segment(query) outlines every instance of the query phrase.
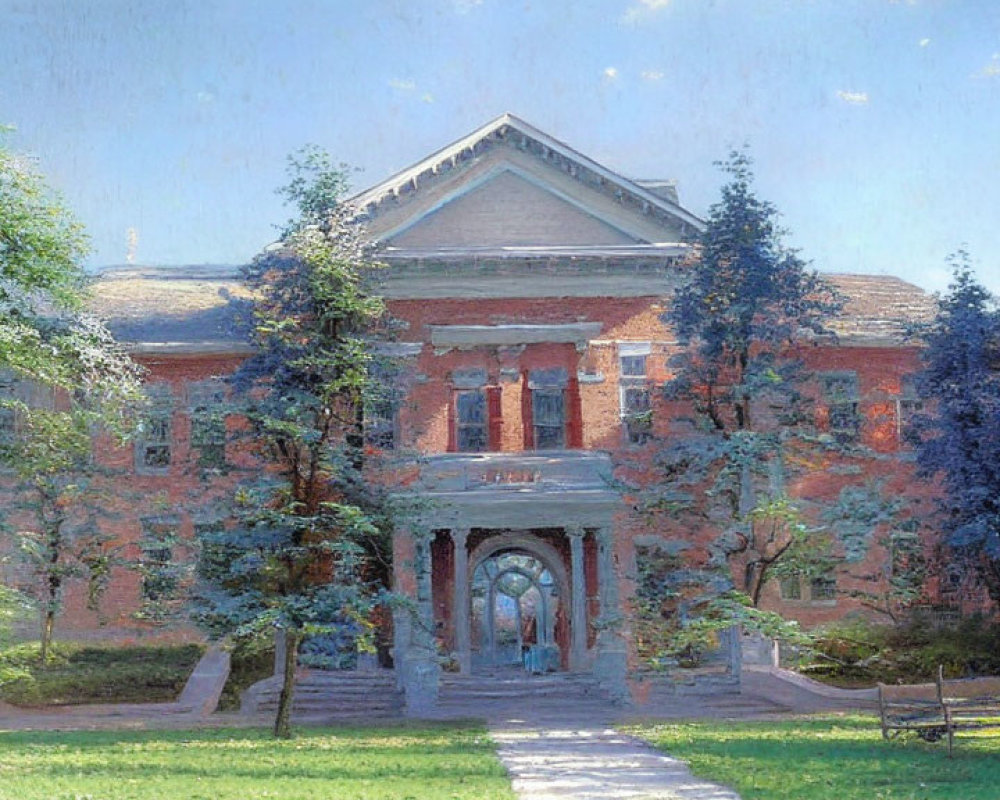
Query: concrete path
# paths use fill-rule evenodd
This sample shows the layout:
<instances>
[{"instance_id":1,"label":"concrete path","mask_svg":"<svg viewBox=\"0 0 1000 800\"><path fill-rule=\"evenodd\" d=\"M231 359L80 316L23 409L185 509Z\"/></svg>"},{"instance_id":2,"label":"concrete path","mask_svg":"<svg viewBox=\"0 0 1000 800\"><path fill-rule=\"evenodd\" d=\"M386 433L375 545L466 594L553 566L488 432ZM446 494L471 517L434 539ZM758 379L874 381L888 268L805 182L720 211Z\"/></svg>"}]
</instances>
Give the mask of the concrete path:
<instances>
[{"instance_id":1,"label":"concrete path","mask_svg":"<svg viewBox=\"0 0 1000 800\"><path fill-rule=\"evenodd\" d=\"M665 755L644 743L599 724L564 727L507 726L503 723L491 723L491 733L498 745L498 755L512 777L514 791L523 800L739 800L739 795L730 789L693 777L685 763Z\"/></svg>"}]
</instances>

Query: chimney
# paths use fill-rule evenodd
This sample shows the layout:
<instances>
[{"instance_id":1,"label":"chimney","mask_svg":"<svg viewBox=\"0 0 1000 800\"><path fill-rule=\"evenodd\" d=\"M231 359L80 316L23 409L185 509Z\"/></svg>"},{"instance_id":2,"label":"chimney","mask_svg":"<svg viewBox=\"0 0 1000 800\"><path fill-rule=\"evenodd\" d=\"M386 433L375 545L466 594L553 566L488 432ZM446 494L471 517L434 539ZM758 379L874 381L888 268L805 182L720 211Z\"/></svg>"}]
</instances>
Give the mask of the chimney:
<instances>
[{"instance_id":1,"label":"chimney","mask_svg":"<svg viewBox=\"0 0 1000 800\"><path fill-rule=\"evenodd\" d=\"M679 205L679 201L676 181L671 179L638 179L633 182L645 189L658 197L671 203Z\"/></svg>"}]
</instances>

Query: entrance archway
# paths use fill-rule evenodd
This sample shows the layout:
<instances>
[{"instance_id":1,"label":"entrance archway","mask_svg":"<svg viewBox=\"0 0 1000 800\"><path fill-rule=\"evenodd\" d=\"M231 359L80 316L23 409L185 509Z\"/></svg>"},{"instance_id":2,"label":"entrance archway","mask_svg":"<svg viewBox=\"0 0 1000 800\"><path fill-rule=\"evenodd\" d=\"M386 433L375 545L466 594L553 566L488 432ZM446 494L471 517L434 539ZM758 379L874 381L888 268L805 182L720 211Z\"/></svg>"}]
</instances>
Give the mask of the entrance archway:
<instances>
[{"instance_id":1,"label":"entrance archway","mask_svg":"<svg viewBox=\"0 0 1000 800\"><path fill-rule=\"evenodd\" d=\"M568 668L570 664L569 641L571 619L569 578L563 556L557 548L542 538L527 532L503 531L481 542L469 556L469 620L472 670L521 663L525 651L532 657L543 657L546 668Z\"/></svg>"},{"instance_id":2,"label":"entrance archway","mask_svg":"<svg viewBox=\"0 0 1000 800\"><path fill-rule=\"evenodd\" d=\"M472 664L491 667L522 663L525 650L538 646L554 649L555 645L556 618L559 613L560 594L552 574L540 560L522 551L509 551L490 556L480 561L473 573L471 589Z\"/></svg>"}]
</instances>

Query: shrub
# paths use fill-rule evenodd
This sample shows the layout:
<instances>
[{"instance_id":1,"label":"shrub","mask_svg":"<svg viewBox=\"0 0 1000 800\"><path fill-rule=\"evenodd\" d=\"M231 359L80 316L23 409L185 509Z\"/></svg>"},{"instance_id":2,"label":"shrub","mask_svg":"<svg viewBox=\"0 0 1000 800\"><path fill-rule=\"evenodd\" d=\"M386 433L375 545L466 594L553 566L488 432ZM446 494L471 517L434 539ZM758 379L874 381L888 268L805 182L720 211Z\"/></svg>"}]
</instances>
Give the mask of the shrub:
<instances>
[{"instance_id":1,"label":"shrub","mask_svg":"<svg viewBox=\"0 0 1000 800\"><path fill-rule=\"evenodd\" d=\"M231 665L230 674L221 696L218 708L221 711L234 711L240 708L240 694L253 684L269 677L273 674L275 653L273 643L269 641L246 639L237 641L231 652Z\"/></svg>"},{"instance_id":2,"label":"shrub","mask_svg":"<svg viewBox=\"0 0 1000 800\"><path fill-rule=\"evenodd\" d=\"M176 699L205 648L201 644L170 646L134 647L94 646L58 642L51 647L45 666L39 664L39 644L34 642L15 646L0 652L0 699L18 705L55 705L112 702L167 702Z\"/></svg>"},{"instance_id":3,"label":"shrub","mask_svg":"<svg viewBox=\"0 0 1000 800\"><path fill-rule=\"evenodd\" d=\"M943 623L926 614L917 613L901 625L882 625L861 619L849 619L825 627L818 631L814 652L801 669L814 677L834 683L858 684L923 682L933 680L940 664L948 678L957 678L1000 673L1000 621L975 614L950 624Z\"/></svg>"}]
</instances>

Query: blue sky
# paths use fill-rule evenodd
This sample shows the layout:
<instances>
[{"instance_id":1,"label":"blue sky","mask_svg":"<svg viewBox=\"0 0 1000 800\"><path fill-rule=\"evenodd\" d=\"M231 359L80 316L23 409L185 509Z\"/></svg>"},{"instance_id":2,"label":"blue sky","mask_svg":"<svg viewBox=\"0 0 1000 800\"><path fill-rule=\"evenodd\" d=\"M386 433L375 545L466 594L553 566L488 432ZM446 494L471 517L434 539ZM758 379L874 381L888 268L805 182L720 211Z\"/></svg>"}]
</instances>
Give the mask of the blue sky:
<instances>
[{"instance_id":1,"label":"blue sky","mask_svg":"<svg viewBox=\"0 0 1000 800\"><path fill-rule=\"evenodd\" d=\"M935 291L947 285L946 255L963 245L971 251L980 280L1000 293L1000 4L994 0L434 0L0 0L0 123L17 126L7 145L32 154L92 234L94 265L124 263L130 249L141 264L242 263L268 242L287 213L272 190L284 181L285 156L312 141L357 169L355 187L362 190L508 110L618 172L635 178L676 178L684 205L702 215L718 195L723 176L713 165L733 147L749 142L756 164L758 192L781 209L791 242L821 271L894 273Z\"/></svg>"}]
</instances>

